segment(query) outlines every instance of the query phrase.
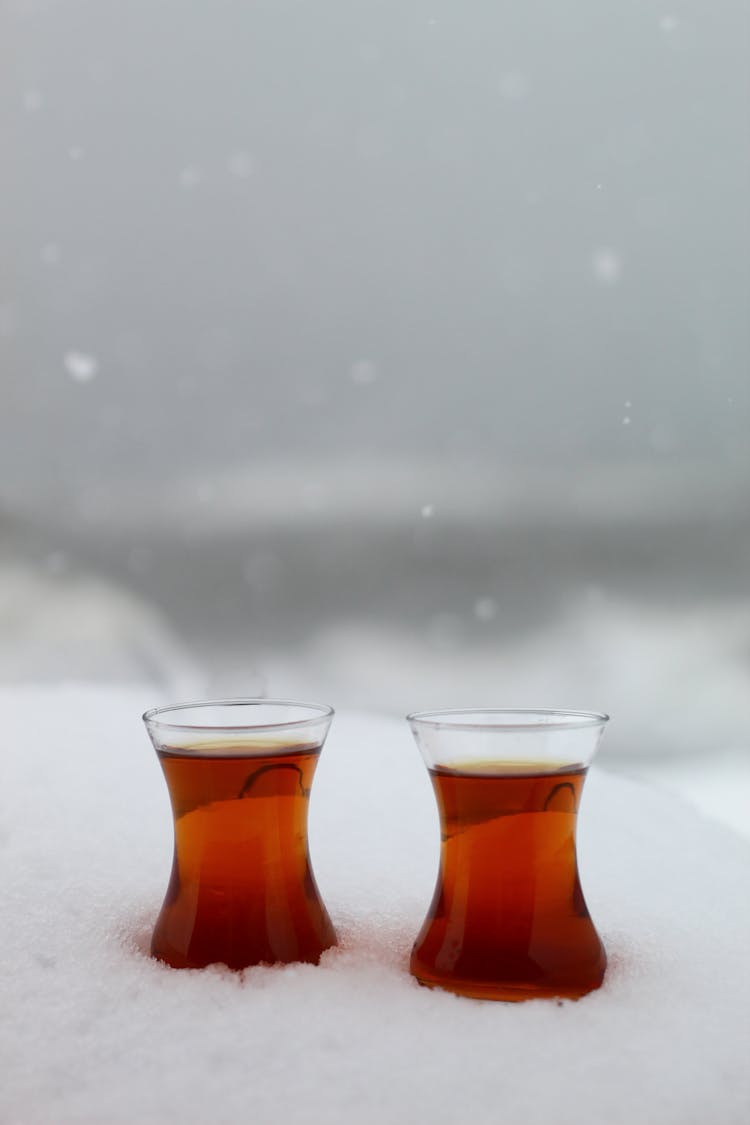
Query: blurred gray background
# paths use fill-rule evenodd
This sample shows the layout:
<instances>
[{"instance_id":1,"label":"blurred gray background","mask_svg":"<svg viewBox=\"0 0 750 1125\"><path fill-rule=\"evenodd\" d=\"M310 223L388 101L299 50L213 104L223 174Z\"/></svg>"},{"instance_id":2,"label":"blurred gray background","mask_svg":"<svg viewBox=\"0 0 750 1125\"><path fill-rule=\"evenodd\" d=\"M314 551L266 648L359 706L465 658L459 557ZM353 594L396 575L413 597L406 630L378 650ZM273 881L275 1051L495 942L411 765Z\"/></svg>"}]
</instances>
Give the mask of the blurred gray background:
<instances>
[{"instance_id":1,"label":"blurred gray background","mask_svg":"<svg viewBox=\"0 0 750 1125\"><path fill-rule=\"evenodd\" d=\"M5 0L0 5L0 679L13 682L148 681L166 697L218 693L323 696L336 704L384 710L467 705L588 707L613 711L610 754L741 758L750 683L750 464L748 59L749 9L744 0L471 2L370 0L145 3L141 0Z\"/></svg>"}]
</instances>

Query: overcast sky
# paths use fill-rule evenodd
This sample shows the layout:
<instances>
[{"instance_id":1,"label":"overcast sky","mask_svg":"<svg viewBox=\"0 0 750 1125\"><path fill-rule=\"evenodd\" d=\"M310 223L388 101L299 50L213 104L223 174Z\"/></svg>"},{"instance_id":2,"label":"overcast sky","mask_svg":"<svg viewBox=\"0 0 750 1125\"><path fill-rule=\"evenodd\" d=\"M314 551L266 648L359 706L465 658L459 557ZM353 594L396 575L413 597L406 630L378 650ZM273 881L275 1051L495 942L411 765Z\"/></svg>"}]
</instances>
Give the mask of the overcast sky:
<instances>
[{"instance_id":1,"label":"overcast sky","mask_svg":"<svg viewBox=\"0 0 750 1125\"><path fill-rule=\"evenodd\" d=\"M553 467L597 463L709 463L730 482L749 479L750 382L748 354L748 8L741 0L526 2L351 2L171 3L15 0L0 7L0 100L3 189L0 210L0 504L40 512L96 482L159 481L288 459L303 467L331 460L419 459Z\"/></svg>"}]
</instances>

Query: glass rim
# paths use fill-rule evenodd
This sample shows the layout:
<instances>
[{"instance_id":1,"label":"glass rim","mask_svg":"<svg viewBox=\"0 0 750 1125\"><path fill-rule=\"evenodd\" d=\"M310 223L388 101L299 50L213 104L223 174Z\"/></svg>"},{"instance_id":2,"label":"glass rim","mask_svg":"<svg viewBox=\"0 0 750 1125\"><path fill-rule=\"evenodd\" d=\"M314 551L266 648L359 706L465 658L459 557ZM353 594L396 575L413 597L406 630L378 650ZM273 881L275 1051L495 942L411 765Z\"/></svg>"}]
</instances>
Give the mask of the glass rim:
<instances>
[{"instance_id":1,"label":"glass rim","mask_svg":"<svg viewBox=\"0 0 750 1125\"><path fill-rule=\"evenodd\" d=\"M536 708L467 708L423 711L410 713L406 717L409 724L437 729L468 731L518 732L538 733L550 730L576 730L605 725L611 719L607 713L599 712ZM494 716L488 721L481 721L484 716ZM513 716L527 721L511 721Z\"/></svg>"},{"instance_id":2,"label":"glass rim","mask_svg":"<svg viewBox=\"0 0 750 1125\"><path fill-rule=\"evenodd\" d=\"M280 699L244 698L236 698L199 700L151 708L143 713L142 719L146 726L169 730L202 732L211 731L231 732L277 730L302 727L326 719L330 720L335 715L334 708L328 705L295 700ZM263 706L296 708L312 712L303 718L296 718L266 722L222 723L190 723L166 721L158 716L194 709L228 707L260 707Z\"/></svg>"}]
</instances>

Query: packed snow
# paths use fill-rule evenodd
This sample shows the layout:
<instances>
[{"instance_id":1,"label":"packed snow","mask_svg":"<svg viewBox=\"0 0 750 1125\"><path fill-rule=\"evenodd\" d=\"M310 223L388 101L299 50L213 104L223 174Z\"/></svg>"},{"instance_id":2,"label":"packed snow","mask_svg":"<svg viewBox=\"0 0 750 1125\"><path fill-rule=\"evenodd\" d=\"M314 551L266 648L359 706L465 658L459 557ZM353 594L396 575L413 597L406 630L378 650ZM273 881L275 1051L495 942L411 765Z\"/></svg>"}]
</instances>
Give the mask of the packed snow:
<instances>
[{"instance_id":1,"label":"packed snow","mask_svg":"<svg viewBox=\"0 0 750 1125\"><path fill-rule=\"evenodd\" d=\"M170 970L147 957L149 935L165 891L171 863L171 818L165 785L139 717L145 706L164 702L147 689L13 687L0 690L5 739L0 796L0 854L5 901L1 918L0 1121L7 1123L211 1122L300 1123L534 1123L745 1123L750 1113L747 945L750 938L749 843L666 794L594 768L587 782L579 825L581 874L589 906L610 954L604 988L576 1003L536 1001L518 1005L473 1001L422 988L408 975L408 952L432 895L438 850L437 817L428 778L405 723L359 712L335 717L312 790L310 840L317 880L340 936L340 946L324 955L320 966L257 967L238 975L219 967L191 972Z\"/></svg>"}]
</instances>

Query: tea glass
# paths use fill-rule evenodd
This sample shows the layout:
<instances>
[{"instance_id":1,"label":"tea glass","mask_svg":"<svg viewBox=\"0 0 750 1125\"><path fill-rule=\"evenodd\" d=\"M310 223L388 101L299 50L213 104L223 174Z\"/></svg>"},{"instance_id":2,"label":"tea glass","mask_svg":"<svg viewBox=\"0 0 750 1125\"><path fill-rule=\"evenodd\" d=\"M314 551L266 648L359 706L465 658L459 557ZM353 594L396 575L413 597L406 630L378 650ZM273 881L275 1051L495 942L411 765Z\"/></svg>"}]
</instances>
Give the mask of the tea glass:
<instances>
[{"instance_id":1,"label":"tea glass","mask_svg":"<svg viewBox=\"0 0 750 1125\"><path fill-rule=\"evenodd\" d=\"M476 998L513 1001L541 997L577 998L601 986L606 966L605 950L586 907L579 876L576 847L577 813L589 764L596 753L608 716L591 712L489 709L414 713L407 718L429 772L440 814L441 834L440 866L433 900L412 952L410 970L420 983Z\"/></svg>"},{"instance_id":2,"label":"tea glass","mask_svg":"<svg viewBox=\"0 0 750 1125\"><path fill-rule=\"evenodd\" d=\"M219 961L236 970L259 963L306 961L317 963L323 951L336 944L336 935L314 879L308 848L307 817L312 780L334 711L329 706L276 700L232 699L184 704L151 710L142 716L160 762L169 791L174 821L174 852L170 883L152 935L151 954L171 966L196 968Z\"/></svg>"}]
</instances>

